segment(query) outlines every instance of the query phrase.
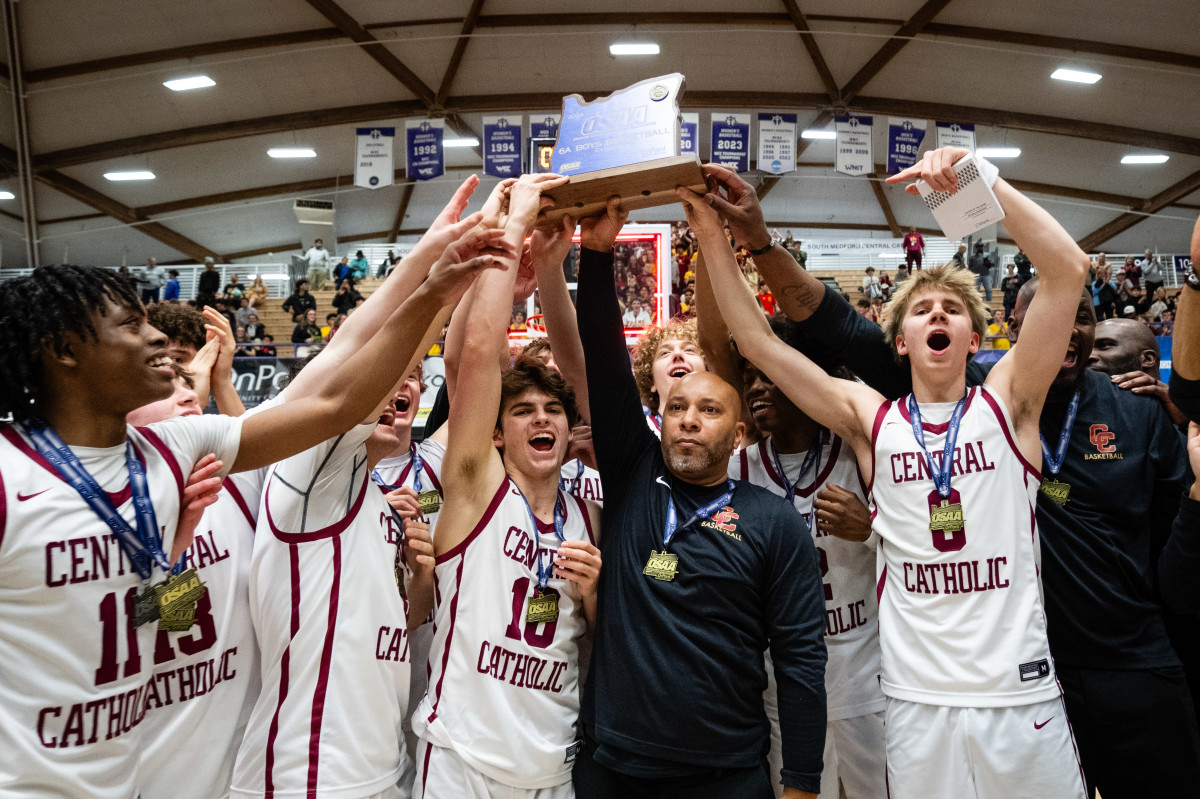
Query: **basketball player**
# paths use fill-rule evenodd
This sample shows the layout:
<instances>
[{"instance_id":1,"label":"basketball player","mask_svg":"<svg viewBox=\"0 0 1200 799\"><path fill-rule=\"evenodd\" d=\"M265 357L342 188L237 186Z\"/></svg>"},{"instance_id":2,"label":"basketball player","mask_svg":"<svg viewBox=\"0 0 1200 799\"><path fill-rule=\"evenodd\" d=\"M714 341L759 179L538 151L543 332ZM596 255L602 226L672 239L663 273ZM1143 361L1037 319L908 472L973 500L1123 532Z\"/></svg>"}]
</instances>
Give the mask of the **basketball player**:
<instances>
[{"instance_id":1,"label":"basketball player","mask_svg":"<svg viewBox=\"0 0 1200 799\"><path fill-rule=\"evenodd\" d=\"M729 477L754 483L791 501L810 528L821 566L825 604L825 641L828 657L825 675L827 709L822 796L837 798L842 792L850 799L872 799L886 795L884 756L884 697L879 685L880 663L877 600L875 590L875 550L864 543L871 534L869 515L855 532L840 531L838 535L859 540L842 540L818 526L813 502L820 491L845 487L865 506L866 500L853 450L838 437L813 422L753 364L743 360L743 399L764 439L739 450L729 462ZM770 759L772 777L783 769L777 691L772 679L764 696L772 733ZM774 317L769 322L773 331L785 341L793 333L791 325ZM783 784L775 780L775 796L782 796ZM715 305L707 305L708 312L720 315ZM702 269L697 283L708 280ZM767 657L768 677L774 672Z\"/></svg>"},{"instance_id":2,"label":"basketball player","mask_svg":"<svg viewBox=\"0 0 1200 799\"><path fill-rule=\"evenodd\" d=\"M578 640L594 618L595 588L601 559L592 539L599 520L596 507L559 491L559 470L570 441L570 424L576 414L573 395L557 373L527 359L502 375L500 361L507 351L507 326L517 274L515 263L497 279L480 282L459 312L465 319L461 359L451 400L449 438L442 474L445 498L435 539L438 602L430 668L430 688L412 722L421 740L415 796L433 799L472 797L571 797L570 766L576 751L575 721L578 713ZM510 186L504 236L516 253L539 211L541 189L559 184L557 175L525 177Z\"/></svg>"},{"instance_id":3,"label":"basketball player","mask_svg":"<svg viewBox=\"0 0 1200 799\"><path fill-rule=\"evenodd\" d=\"M1045 394L1064 359L1077 359L1070 331L1089 261L1055 220L1000 179L994 191L1006 213L1005 226L1041 269L1043 284L1024 323L1037 347L1017 345L992 371L982 388L965 388L966 357L977 350L987 322L982 303L968 281L947 268L925 269L907 281L890 304L886 331L897 357L909 360L914 393L896 404L858 383L834 379L775 337L742 282L715 211L705 199L680 189L692 228L698 234L721 310L743 353L809 415L852 445L877 504L874 531L881 537L880 630L887 711L887 782L892 796L996 796L1083 797L1084 784L1049 652L1037 570L1039 553L1033 508L1040 479L1038 421ZM891 183L919 176L939 191L958 189L953 165L968 151L946 148L926 153L922 163L888 179ZM980 161L986 180L995 180L994 167Z\"/></svg>"},{"instance_id":4,"label":"basketball player","mask_svg":"<svg viewBox=\"0 0 1200 799\"><path fill-rule=\"evenodd\" d=\"M1180 660L1172 649L1154 592L1152 541L1166 539L1184 485L1185 457L1161 406L1118 389L1086 368L1097 324L1090 292L1081 292L1071 333L1075 357L1064 361L1041 410L1042 437L1055 462L1044 465L1058 500L1040 490L1036 510L1043 559L1041 569L1051 650L1089 785L1109 799L1184 793L1200 780L1200 746ZM907 365L897 363L878 326L859 317L842 299L776 247L759 265L786 313L814 344L845 363L866 383L891 399L912 391L912 374ZM705 174L721 185L727 197L708 195L740 237L755 243L768 237L754 189L729 169L708 164ZM1011 326L1015 338L1039 283L1031 280L1019 292ZM973 361L967 364L966 385L982 385L988 371ZM1081 397L1073 423L1066 424L1075 392ZM1063 453L1062 431L1071 428Z\"/></svg>"},{"instance_id":5,"label":"basketball player","mask_svg":"<svg viewBox=\"0 0 1200 799\"><path fill-rule=\"evenodd\" d=\"M125 425L126 413L170 394L173 377L163 335L149 326L134 288L111 271L84 267L47 267L0 285L0 317L11 334L0 347L0 414L12 414L15 423L0 426L0 459L6 511L0 549L0 692L0 791L23 796L131 796L135 791L136 759L157 629L152 622L136 626L157 597L146 590L176 570L164 554L172 551L185 475L204 454L212 453L234 472L258 468L322 440L369 412L369 394L387 391L405 367L388 362L384 354L402 342L414 347L443 303L457 297L490 258L474 258L438 269L403 310L390 316L383 335L342 364L328 389L245 420L186 416L140 430ZM184 592L163 592L170 611L187 611L194 595L190 578L180 573L171 584Z\"/></svg>"}]
</instances>

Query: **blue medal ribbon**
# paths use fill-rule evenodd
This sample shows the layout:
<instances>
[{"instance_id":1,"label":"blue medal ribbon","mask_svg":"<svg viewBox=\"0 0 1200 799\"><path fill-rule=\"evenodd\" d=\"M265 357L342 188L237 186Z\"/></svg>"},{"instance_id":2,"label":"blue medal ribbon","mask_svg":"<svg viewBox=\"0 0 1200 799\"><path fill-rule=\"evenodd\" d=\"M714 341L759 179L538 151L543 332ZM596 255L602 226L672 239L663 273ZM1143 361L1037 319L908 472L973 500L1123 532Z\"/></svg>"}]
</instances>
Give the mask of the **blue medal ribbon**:
<instances>
[{"instance_id":1,"label":"blue medal ribbon","mask_svg":"<svg viewBox=\"0 0 1200 799\"><path fill-rule=\"evenodd\" d=\"M560 477L560 490L569 493L574 494L581 480L585 470L585 466L581 459L577 459L577 469L574 478L569 479Z\"/></svg>"},{"instance_id":2,"label":"blue medal ribbon","mask_svg":"<svg viewBox=\"0 0 1200 799\"><path fill-rule=\"evenodd\" d=\"M415 444L410 444L410 455L413 473L414 475L413 488L419 494L422 488L421 475L423 468L423 461L419 454ZM402 484L398 485L391 485L387 483L376 469L372 471L372 478L375 483L388 491L392 491L402 487Z\"/></svg>"},{"instance_id":3,"label":"blue medal ribbon","mask_svg":"<svg viewBox=\"0 0 1200 799\"><path fill-rule=\"evenodd\" d=\"M925 457L927 467L939 494L944 499L948 499L951 491L951 482L953 466L953 455L967 396L965 392L963 398L957 402L949 422L943 453L943 457L940 470L936 468L925 444L922 423L919 407L914 395L909 395L908 408L915 438Z\"/></svg>"},{"instance_id":4,"label":"blue medal ribbon","mask_svg":"<svg viewBox=\"0 0 1200 799\"><path fill-rule=\"evenodd\" d=\"M816 470L819 474L819 458L823 443L825 433L824 429L819 429L815 442L806 455L798 475L794 483L789 483L780 458L772 443L769 445L774 464L779 475L784 484L785 496L788 502L793 502L800 483L816 462Z\"/></svg>"},{"instance_id":5,"label":"blue medal ribbon","mask_svg":"<svg viewBox=\"0 0 1200 799\"><path fill-rule=\"evenodd\" d=\"M157 565L167 574L179 574L186 564L186 553L173 568L163 550L157 520L149 493L145 467L135 455L131 442L127 439L125 445L126 464L137 527L136 532L118 512L105 492L83 466L75 454L43 420L31 419L25 423L25 428L37 451L80 496L106 525L117 539L130 562L145 583L151 579L153 566Z\"/></svg>"},{"instance_id":6,"label":"blue medal ribbon","mask_svg":"<svg viewBox=\"0 0 1200 799\"><path fill-rule=\"evenodd\" d=\"M543 564L542 551L538 521L527 499L516 482L510 480L524 503L530 518L532 526L531 533L535 542L537 564L536 568L539 591L544 592L552 574L553 564ZM564 532L566 507L561 490L557 495L555 501L553 519L555 535L560 542L566 541Z\"/></svg>"},{"instance_id":7,"label":"blue medal ribbon","mask_svg":"<svg viewBox=\"0 0 1200 799\"><path fill-rule=\"evenodd\" d=\"M1039 431L1043 460L1051 475L1057 475L1063 465L1071 433L1076 416L1080 399L1080 391L1076 390L1069 404L1063 426L1060 433L1056 451L1052 456L1050 452L1044 435Z\"/></svg>"},{"instance_id":8,"label":"blue medal ribbon","mask_svg":"<svg viewBox=\"0 0 1200 799\"><path fill-rule=\"evenodd\" d=\"M668 496L667 516L664 528L663 539L664 552L670 543L677 531L683 530L700 520L708 519L715 511L729 503L732 498L736 485L735 480L727 479L726 492L713 501L700 508L681 525L677 525L677 512L673 499L673 494Z\"/></svg>"},{"instance_id":9,"label":"blue medal ribbon","mask_svg":"<svg viewBox=\"0 0 1200 799\"><path fill-rule=\"evenodd\" d=\"M651 421L657 430L661 431L662 423L661 415L652 412L650 409L643 406L643 412L646 418Z\"/></svg>"}]
</instances>

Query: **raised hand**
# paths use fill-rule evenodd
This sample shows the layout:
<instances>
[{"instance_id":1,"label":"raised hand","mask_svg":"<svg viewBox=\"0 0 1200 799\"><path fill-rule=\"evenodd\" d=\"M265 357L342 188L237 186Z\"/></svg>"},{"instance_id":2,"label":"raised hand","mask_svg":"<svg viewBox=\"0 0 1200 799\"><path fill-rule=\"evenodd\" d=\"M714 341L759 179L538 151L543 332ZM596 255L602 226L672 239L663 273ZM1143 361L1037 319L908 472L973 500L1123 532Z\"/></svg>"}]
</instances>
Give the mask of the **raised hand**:
<instances>
[{"instance_id":1,"label":"raised hand","mask_svg":"<svg viewBox=\"0 0 1200 799\"><path fill-rule=\"evenodd\" d=\"M211 368L211 375L213 382L223 379L227 380L231 379L232 365L237 346L236 339L227 318L213 308L205 306L202 313L209 322L205 324L206 334L206 343L218 339L219 350L215 362Z\"/></svg>"},{"instance_id":2,"label":"raised hand","mask_svg":"<svg viewBox=\"0 0 1200 799\"><path fill-rule=\"evenodd\" d=\"M530 245L525 243L518 267L518 274L514 289L513 304L516 305L524 302L530 297L537 286L537 280Z\"/></svg>"},{"instance_id":3,"label":"raised hand","mask_svg":"<svg viewBox=\"0 0 1200 799\"><path fill-rule=\"evenodd\" d=\"M717 211L707 199L708 195L702 196L697 194L685 187L677 187L676 192L682 202L688 224L692 231L699 237L721 233L722 229L721 219Z\"/></svg>"},{"instance_id":4,"label":"raised hand","mask_svg":"<svg viewBox=\"0 0 1200 799\"><path fill-rule=\"evenodd\" d=\"M490 194L483 207L481 224L488 228L498 228L503 227L508 214L509 198L511 187L517 182L517 178L508 178L497 183Z\"/></svg>"},{"instance_id":5,"label":"raised hand","mask_svg":"<svg viewBox=\"0 0 1200 799\"><path fill-rule=\"evenodd\" d=\"M524 224L526 232L530 231L536 222L538 215L543 208L553 205L553 199L542 194L569 182L569 178L552 173L543 173L535 175L524 175L513 184L509 192L509 220Z\"/></svg>"},{"instance_id":6,"label":"raised hand","mask_svg":"<svg viewBox=\"0 0 1200 799\"><path fill-rule=\"evenodd\" d=\"M401 486L387 493L384 497L393 510L404 520L417 519L421 518L421 512L417 492L410 486Z\"/></svg>"},{"instance_id":7,"label":"raised hand","mask_svg":"<svg viewBox=\"0 0 1200 799\"><path fill-rule=\"evenodd\" d=\"M756 190L733 170L723 165L710 163L701 167L711 190L704 196L708 203L720 213L736 241L753 249L760 249L770 243L771 238L767 230Z\"/></svg>"},{"instance_id":8,"label":"raised hand","mask_svg":"<svg viewBox=\"0 0 1200 799\"><path fill-rule=\"evenodd\" d=\"M612 248L616 237L627 220L629 211L622 210L619 197L615 196L609 198L604 216L586 218L580 221L581 247L602 252L609 252Z\"/></svg>"},{"instance_id":9,"label":"raised hand","mask_svg":"<svg viewBox=\"0 0 1200 799\"><path fill-rule=\"evenodd\" d=\"M476 228L464 234L461 238L449 245L426 279L427 287L447 306L458 302L482 269L489 268L508 269L507 259L516 257L516 253L503 239L505 231Z\"/></svg>"},{"instance_id":10,"label":"raised hand","mask_svg":"<svg viewBox=\"0 0 1200 799\"><path fill-rule=\"evenodd\" d=\"M576 225L574 219L569 215L564 215L557 226L535 229L531 235L529 248L535 268L550 267L560 268L568 255Z\"/></svg>"},{"instance_id":11,"label":"raised hand","mask_svg":"<svg viewBox=\"0 0 1200 799\"><path fill-rule=\"evenodd\" d=\"M885 180L889 185L919 178L929 184L936 191L947 191L952 194L957 191L958 179L953 167L962 157L970 153L967 149L955 147L945 147L924 153L921 163L916 164ZM905 187L906 192L913 195L918 195L919 191L914 182Z\"/></svg>"}]
</instances>

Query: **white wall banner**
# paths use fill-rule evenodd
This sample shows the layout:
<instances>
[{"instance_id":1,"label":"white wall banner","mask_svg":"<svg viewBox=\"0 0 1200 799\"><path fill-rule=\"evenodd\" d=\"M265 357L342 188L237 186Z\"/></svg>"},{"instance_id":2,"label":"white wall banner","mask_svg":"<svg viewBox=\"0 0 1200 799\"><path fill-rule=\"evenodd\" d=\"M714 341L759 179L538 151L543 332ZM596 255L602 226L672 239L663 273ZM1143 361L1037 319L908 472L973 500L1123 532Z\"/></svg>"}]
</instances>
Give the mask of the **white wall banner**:
<instances>
[{"instance_id":1,"label":"white wall banner","mask_svg":"<svg viewBox=\"0 0 1200 799\"><path fill-rule=\"evenodd\" d=\"M873 118L866 116L836 116L836 130L837 134L835 167L836 171L851 175L868 175L874 171L872 145Z\"/></svg>"},{"instance_id":2,"label":"white wall banner","mask_svg":"<svg viewBox=\"0 0 1200 799\"><path fill-rule=\"evenodd\" d=\"M407 162L407 180L428 180L444 175L444 157L443 142L445 122L440 119L406 120Z\"/></svg>"},{"instance_id":3,"label":"white wall banner","mask_svg":"<svg viewBox=\"0 0 1200 799\"><path fill-rule=\"evenodd\" d=\"M827 254L863 254L884 253L897 254L902 252L902 239L898 238L823 240L804 238L803 249L809 254L810 260L813 256Z\"/></svg>"},{"instance_id":4,"label":"white wall banner","mask_svg":"<svg viewBox=\"0 0 1200 799\"><path fill-rule=\"evenodd\" d=\"M938 149L950 146L964 148L974 152L976 146L975 141L975 128L973 124L963 124L938 121L936 125L937 140L936 145Z\"/></svg>"},{"instance_id":5,"label":"white wall banner","mask_svg":"<svg viewBox=\"0 0 1200 799\"><path fill-rule=\"evenodd\" d=\"M759 170L777 175L795 171L797 114L758 113L759 129L757 166Z\"/></svg>"},{"instance_id":6,"label":"white wall banner","mask_svg":"<svg viewBox=\"0 0 1200 799\"><path fill-rule=\"evenodd\" d=\"M354 176L354 185L364 188L376 189L392 185L394 173L393 158L393 147L395 135L395 127L378 128L356 128L356 158Z\"/></svg>"}]
</instances>

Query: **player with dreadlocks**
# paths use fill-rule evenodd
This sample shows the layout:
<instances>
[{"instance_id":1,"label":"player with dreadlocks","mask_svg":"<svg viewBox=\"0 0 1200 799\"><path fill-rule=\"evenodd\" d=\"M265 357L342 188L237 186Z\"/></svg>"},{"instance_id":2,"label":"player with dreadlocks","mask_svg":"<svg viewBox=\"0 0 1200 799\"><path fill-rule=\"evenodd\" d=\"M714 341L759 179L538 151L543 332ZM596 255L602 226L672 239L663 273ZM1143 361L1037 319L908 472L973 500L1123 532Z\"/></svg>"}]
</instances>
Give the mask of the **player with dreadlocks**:
<instances>
[{"instance_id":1,"label":"player with dreadlocks","mask_svg":"<svg viewBox=\"0 0 1200 799\"><path fill-rule=\"evenodd\" d=\"M492 255L466 257L450 247L419 289L387 319L380 333L343 362L324 389L247 418L185 415L140 429L126 424L126 413L171 394L175 375L164 335L152 327L132 285L106 269L69 266L43 267L0 286L0 322L9 333L0 344L0 413L14 420L0 425L0 742L0 794L25 796L126 797L134 794L145 697L166 675L150 676L157 629L188 629L204 591L198 574L170 561L186 476L199 459L212 452L228 471L256 470L352 428L402 376L407 367L388 356L396 350L415 350L440 308L456 301L479 270L493 264Z\"/></svg>"}]
</instances>

